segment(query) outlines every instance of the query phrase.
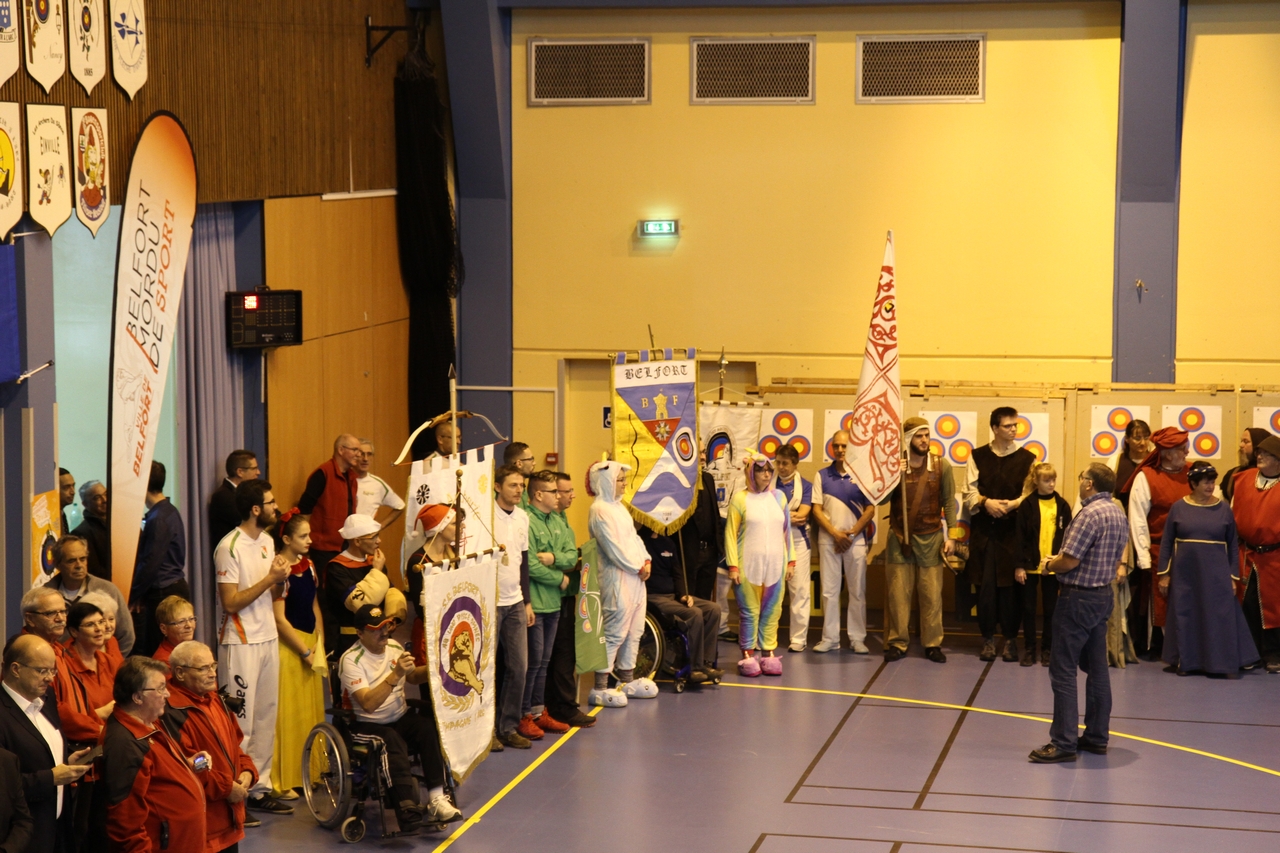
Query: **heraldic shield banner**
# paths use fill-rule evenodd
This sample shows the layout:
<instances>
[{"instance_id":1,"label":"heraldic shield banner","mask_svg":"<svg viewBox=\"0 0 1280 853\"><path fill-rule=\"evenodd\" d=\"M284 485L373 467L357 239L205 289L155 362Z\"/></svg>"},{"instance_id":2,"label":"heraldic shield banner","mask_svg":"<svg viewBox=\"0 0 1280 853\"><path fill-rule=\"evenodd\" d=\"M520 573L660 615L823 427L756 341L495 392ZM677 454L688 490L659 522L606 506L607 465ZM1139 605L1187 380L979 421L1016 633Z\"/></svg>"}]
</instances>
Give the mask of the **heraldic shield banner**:
<instances>
[{"instance_id":1,"label":"heraldic shield banner","mask_svg":"<svg viewBox=\"0 0 1280 853\"><path fill-rule=\"evenodd\" d=\"M430 691L444 755L455 778L462 782L487 757L494 729L496 689L495 666L497 640L496 605L498 555L488 554L478 557L464 558L457 569L424 576L422 607Z\"/></svg>"},{"instance_id":2,"label":"heraldic shield banner","mask_svg":"<svg viewBox=\"0 0 1280 853\"><path fill-rule=\"evenodd\" d=\"M462 471L463 554L476 554L493 548L493 509L494 501L492 493L493 467L493 445L465 451L457 456L436 457L413 462L410 471L404 517L405 530L402 544L401 565L407 564L408 559L425 541L424 531L417 521L418 513L428 504L453 504L458 484L458 471Z\"/></svg>"},{"instance_id":3,"label":"heraldic shield banner","mask_svg":"<svg viewBox=\"0 0 1280 853\"><path fill-rule=\"evenodd\" d=\"M641 351L638 360L631 361L625 352L611 357L615 361L611 379L613 459L632 467L623 500L637 521L658 533L676 531L693 510L700 479L700 456L697 441L697 376L696 349Z\"/></svg>"}]
</instances>

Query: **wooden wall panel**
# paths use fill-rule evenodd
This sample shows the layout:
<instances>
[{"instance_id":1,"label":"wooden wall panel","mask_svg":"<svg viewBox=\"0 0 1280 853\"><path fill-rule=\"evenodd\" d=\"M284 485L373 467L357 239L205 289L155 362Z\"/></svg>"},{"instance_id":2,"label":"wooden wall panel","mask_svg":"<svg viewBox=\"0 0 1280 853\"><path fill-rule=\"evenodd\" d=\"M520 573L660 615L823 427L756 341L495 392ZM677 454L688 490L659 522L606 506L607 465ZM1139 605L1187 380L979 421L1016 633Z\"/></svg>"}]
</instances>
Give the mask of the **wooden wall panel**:
<instances>
[{"instance_id":1,"label":"wooden wall panel","mask_svg":"<svg viewBox=\"0 0 1280 853\"><path fill-rule=\"evenodd\" d=\"M394 198L325 202L313 197L269 200L264 209L267 284L275 289L296 288L303 291L306 344L268 351L268 451L271 475L282 505L295 504L311 471L331 455L333 438L347 431L376 443L373 471L402 493L408 469L392 466L408 434L408 310L395 251ZM390 561L399 560L400 524L385 532L382 546Z\"/></svg>"},{"instance_id":2,"label":"wooden wall panel","mask_svg":"<svg viewBox=\"0 0 1280 853\"><path fill-rule=\"evenodd\" d=\"M148 0L149 77L132 103L111 78L100 82L89 97L68 72L47 95L23 67L0 88L0 101L104 107L108 112L112 147L109 164L117 192L122 191L133 146L143 122L156 110L169 110L180 118L192 139L199 178L199 203L320 194L338 191L395 187L393 78L408 45L408 33L396 33L365 69L364 19L371 14L375 24L399 25L407 22L404 0L258 0L254 2L193 2L189 0Z\"/></svg>"}]
</instances>

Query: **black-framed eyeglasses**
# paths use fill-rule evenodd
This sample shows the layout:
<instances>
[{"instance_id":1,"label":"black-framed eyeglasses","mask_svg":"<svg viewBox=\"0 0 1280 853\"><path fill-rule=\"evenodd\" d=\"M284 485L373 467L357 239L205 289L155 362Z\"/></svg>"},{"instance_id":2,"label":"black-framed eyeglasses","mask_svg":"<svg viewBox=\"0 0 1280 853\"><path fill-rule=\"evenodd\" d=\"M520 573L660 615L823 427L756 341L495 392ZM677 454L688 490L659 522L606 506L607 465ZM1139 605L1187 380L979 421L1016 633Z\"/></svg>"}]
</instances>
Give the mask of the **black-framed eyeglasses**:
<instances>
[{"instance_id":1,"label":"black-framed eyeglasses","mask_svg":"<svg viewBox=\"0 0 1280 853\"><path fill-rule=\"evenodd\" d=\"M56 667L41 667L33 666L19 661L15 662L20 666L31 670L43 677L50 677L56 675Z\"/></svg>"}]
</instances>

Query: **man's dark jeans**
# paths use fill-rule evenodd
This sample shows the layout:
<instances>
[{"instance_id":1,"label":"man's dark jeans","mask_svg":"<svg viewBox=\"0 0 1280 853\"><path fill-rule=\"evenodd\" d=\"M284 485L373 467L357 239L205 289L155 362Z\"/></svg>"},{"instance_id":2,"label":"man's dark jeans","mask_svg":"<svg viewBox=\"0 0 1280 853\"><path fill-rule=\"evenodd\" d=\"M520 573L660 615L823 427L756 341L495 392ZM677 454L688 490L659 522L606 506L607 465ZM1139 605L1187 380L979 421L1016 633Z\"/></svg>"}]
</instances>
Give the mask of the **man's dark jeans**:
<instances>
[{"instance_id":1,"label":"man's dark jeans","mask_svg":"<svg viewBox=\"0 0 1280 853\"><path fill-rule=\"evenodd\" d=\"M1062 752L1076 753L1079 737L1079 715L1077 693L1077 667L1087 673L1084 741L1092 745L1105 746L1109 738L1109 721L1112 703L1106 644L1107 623L1115 598L1110 585L1090 590L1065 584L1061 585L1053 619L1053 633L1049 672L1054 695L1054 715L1050 733L1051 742Z\"/></svg>"},{"instance_id":2,"label":"man's dark jeans","mask_svg":"<svg viewBox=\"0 0 1280 853\"><path fill-rule=\"evenodd\" d=\"M503 669L499 683L496 729L499 734L507 735L515 731L519 721L528 664L527 649L527 622L523 601L512 605L497 607L498 641L503 654Z\"/></svg>"}]
</instances>

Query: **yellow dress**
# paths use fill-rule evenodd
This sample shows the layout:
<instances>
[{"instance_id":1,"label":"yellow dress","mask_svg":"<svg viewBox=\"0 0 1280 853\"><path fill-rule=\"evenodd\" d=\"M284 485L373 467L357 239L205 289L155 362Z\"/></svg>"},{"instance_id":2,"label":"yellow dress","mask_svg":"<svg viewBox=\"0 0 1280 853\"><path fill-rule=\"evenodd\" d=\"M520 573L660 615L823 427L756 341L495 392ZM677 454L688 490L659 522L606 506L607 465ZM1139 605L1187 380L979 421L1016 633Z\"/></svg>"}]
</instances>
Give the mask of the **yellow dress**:
<instances>
[{"instance_id":1,"label":"yellow dress","mask_svg":"<svg viewBox=\"0 0 1280 853\"><path fill-rule=\"evenodd\" d=\"M311 624L312 604L316 594L316 576L310 560L304 557L292 570L284 585L285 615L307 646L317 650L312 659L320 669L307 665L298 654L280 642L279 689L272 777L276 795L303 785L301 758L306 739L313 727L325 719L325 690L324 686L325 652L316 632L306 632L299 629L299 623Z\"/></svg>"}]
</instances>

